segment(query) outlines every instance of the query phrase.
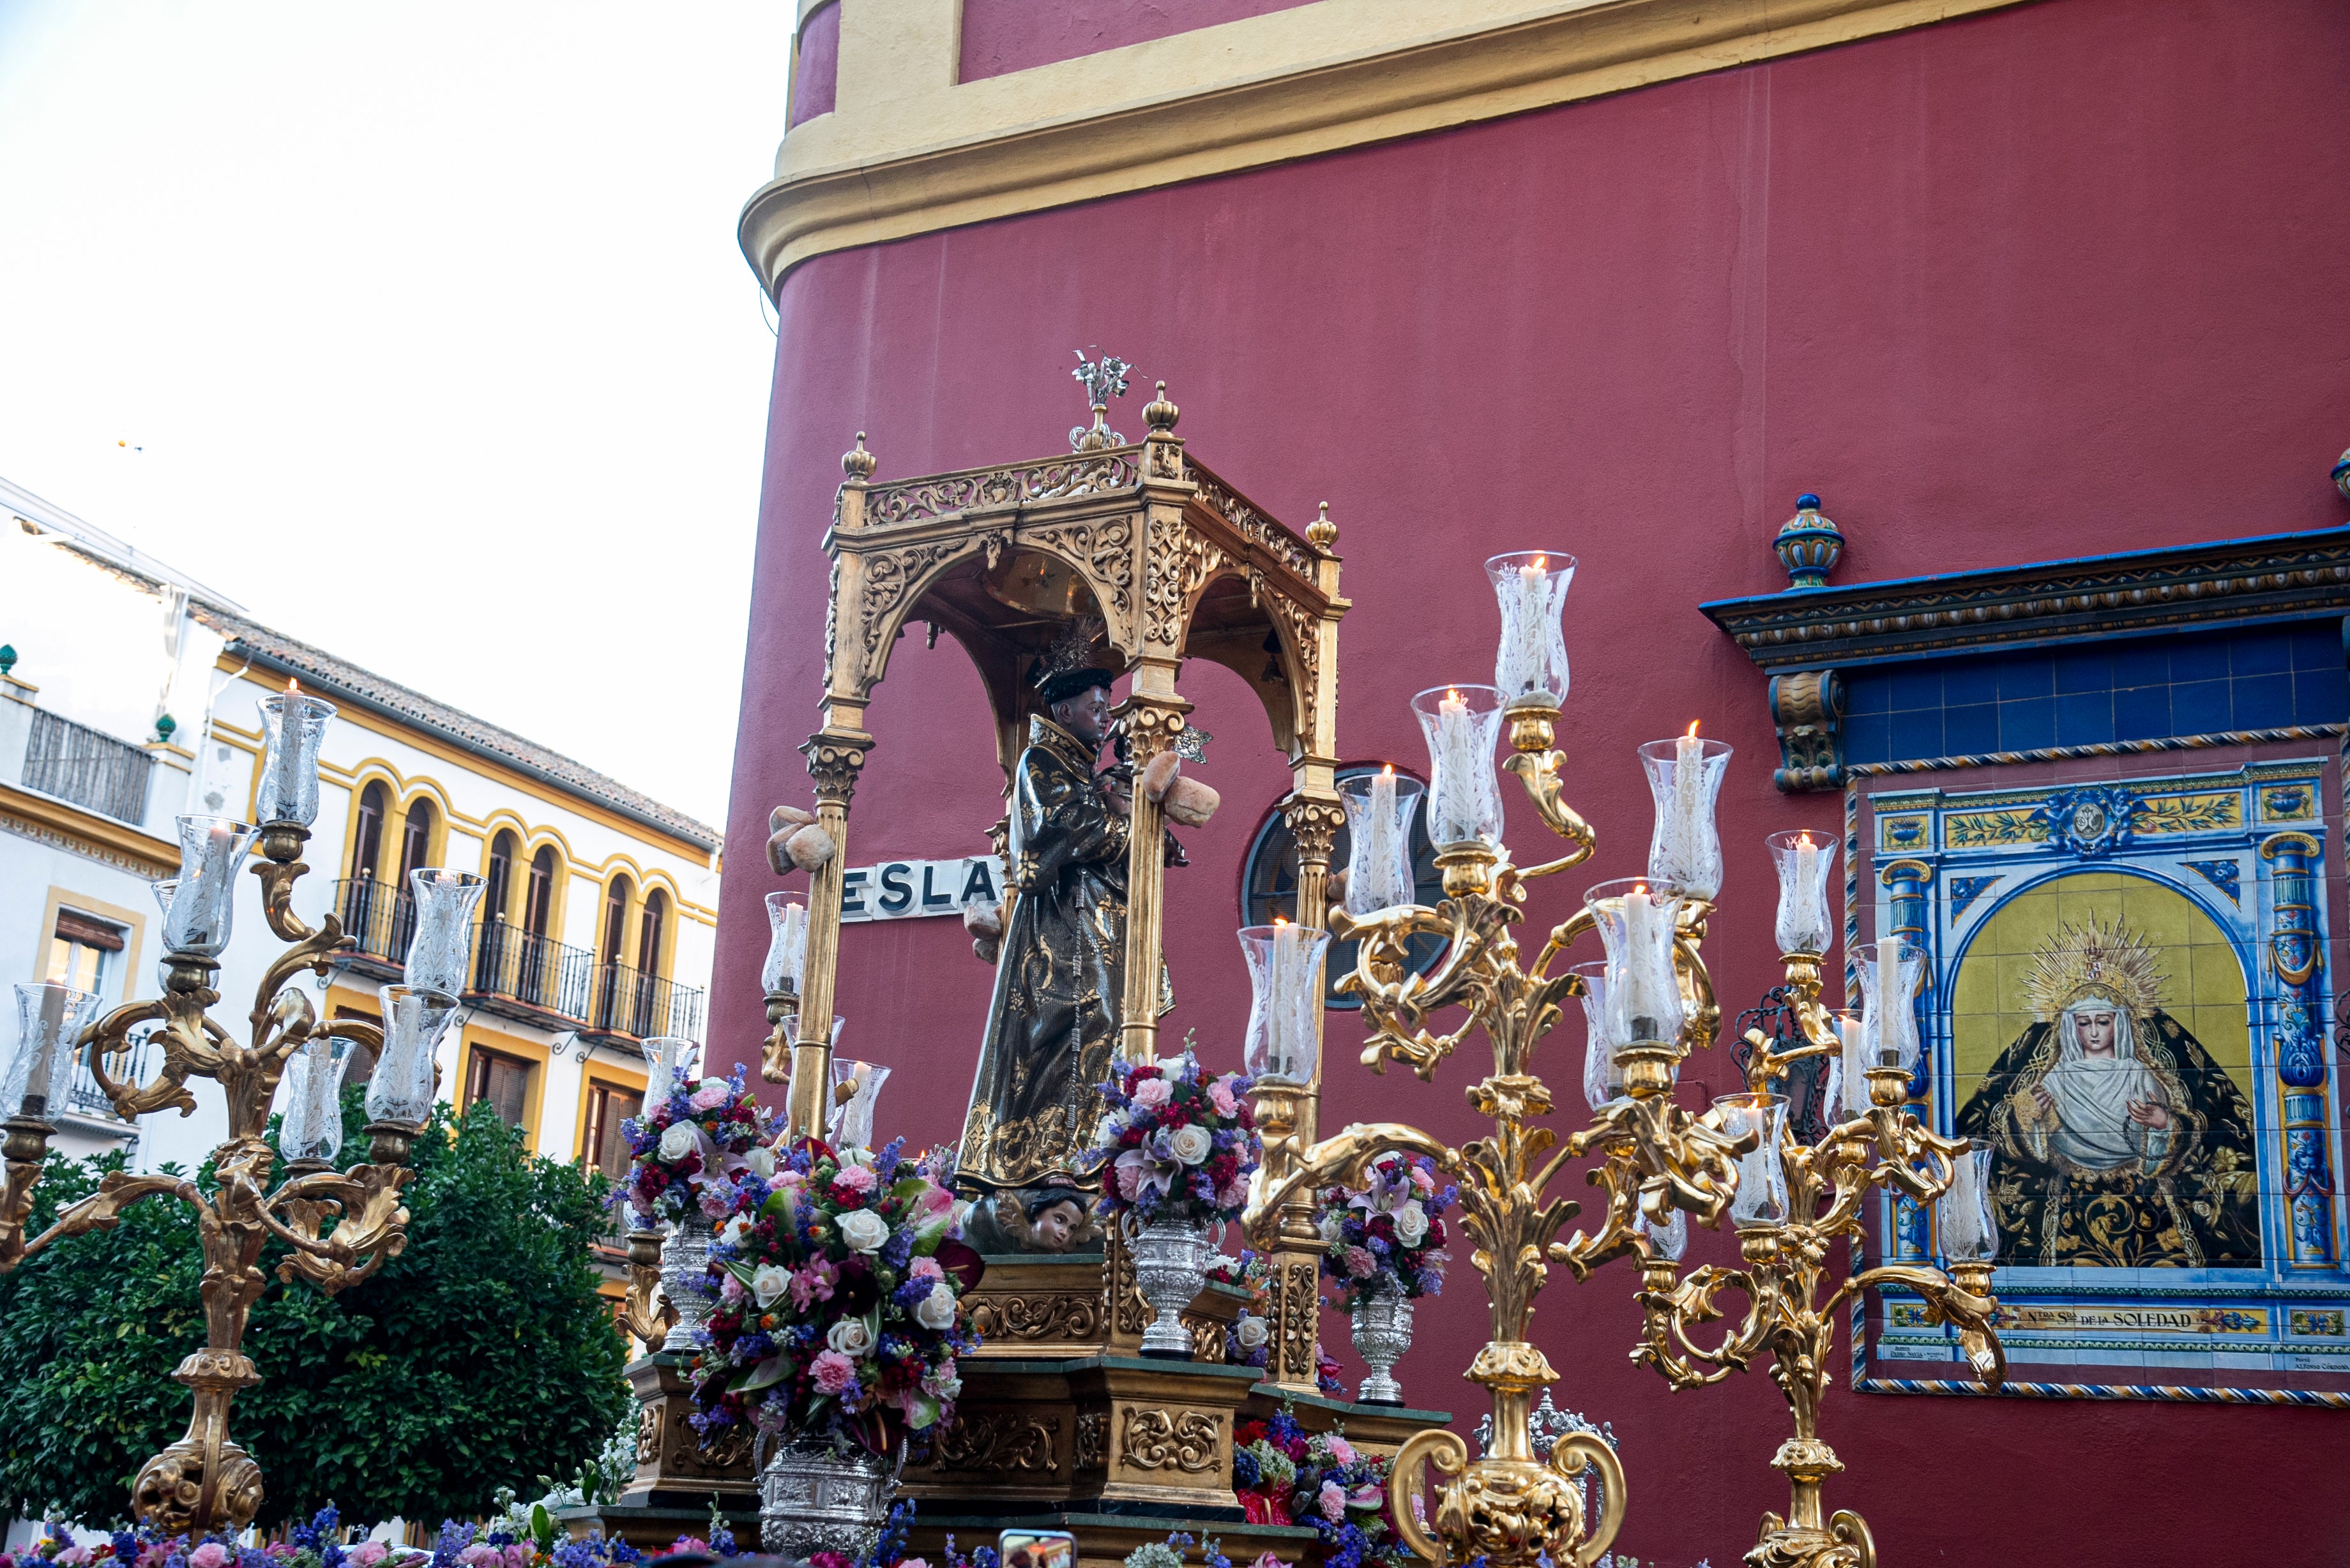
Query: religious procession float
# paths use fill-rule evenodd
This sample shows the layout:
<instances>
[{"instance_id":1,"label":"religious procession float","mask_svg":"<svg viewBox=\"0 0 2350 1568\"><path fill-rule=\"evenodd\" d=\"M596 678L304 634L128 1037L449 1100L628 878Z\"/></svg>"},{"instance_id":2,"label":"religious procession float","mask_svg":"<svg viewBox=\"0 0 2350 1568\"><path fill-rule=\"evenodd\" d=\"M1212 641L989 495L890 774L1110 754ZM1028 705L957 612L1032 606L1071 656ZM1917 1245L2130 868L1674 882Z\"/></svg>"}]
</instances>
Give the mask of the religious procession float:
<instances>
[{"instance_id":1,"label":"religious procession float","mask_svg":"<svg viewBox=\"0 0 2350 1568\"><path fill-rule=\"evenodd\" d=\"M1865 1287L1898 1285L1953 1334L1982 1381L2001 1380L1985 1144L1933 1133L1911 1109L1920 954L1898 933L1852 953L1863 1008L1835 1014L1822 1001L1835 842L1775 835L1782 985L1770 1020L1735 1043L1745 1088L1696 1110L1675 1098L1682 1064L1724 1033L1702 952L1723 870L1713 811L1730 749L1691 731L1639 748L1655 804L1646 875L1590 887L1579 909L1524 950L1525 886L1586 862L1596 833L1565 799L1563 606L1575 559L1556 548L1493 557L1499 647L1492 680L1433 684L1409 701L1429 745L1428 778L1336 776L1341 566L1328 512L1295 532L1189 452L1162 382L1132 443L1106 422L1129 367L1107 358L1080 365L1093 414L1064 455L883 483L859 434L830 526L821 722L804 746L814 798L775 808L770 860L809 891L769 896L764 1082L694 1075L690 1041L650 1041L655 1086L630 1131L629 1329L655 1349L628 1368L640 1407L634 1479L617 1501L511 1522L504 1561L602 1564L660 1548L720 1514L744 1543L831 1568L909 1562L1107 1564L1393 1563L1598 1564L1640 1494L1606 1435L1553 1406L1559 1374L1526 1329L1553 1267L1583 1282L1623 1259L1644 1319L1632 1355L1676 1387L1703 1386L1762 1358L1788 1403L1793 1432L1771 1459L1792 1490L1747 1557L1758 1568L1870 1568L1867 1525L1822 1497L1840 1462L1819 1431L1837 1323ZM406 984L385 988L383 1023L318 1020L293 980L348 944L334 918L305 927L288 904L316 805L325 703L291 692L270 708L256 826L188 816L180 877L165 886L166 992L94 1018L65 987L24 987L25 1042L9 1066L0 1269L158 1196L203 1207L208 1343L175 1374L194 1394L190 1430L139 1472L130 1508L152 1540L233 1536L257 1516L265 1478L229 1435L233 1397L260 1376L241 1347L267 1239L293 1247L281 1272L337 1291L403 1246L408 1151L433 1104L435 1045L456 1003L477 877L423 869ZM993 831L1003 898L965 919L995 975L960 1143L910 1150L880 1117L883 1069L835 1056L844 867L870 705L902 630L923 621L969 652L990 701L1008 806ZM1191 659L1225 665L1254 691L1294 781L1280 814L1297 852L1284 918L1238 931L1254 992L1244 1041L1164 1039L1163 873L1216 810L1177 676ZM210 1194L176 1177L115 1174L36 1238L24 1234L58 1091L79 1054L127 1118L185 1104L190 1075L216 1079L232 1110ZM1323 1127L1325 967L1333 938L1352 942L1367 1070L1432 1083L1482 1038L1469 1103L1491 1131L1456 1147L1404 1120ZM1454 1229L1490 1303L1490 1338L1464 1372L1491 1399L1472 1448L1445 1412L1408 1407L1391 1369L1410 1342L1413 1302L1443 1285ZM211 1017L235 877L255 844L270 930L283 944L241 1033ZM1867 1203L1887 1195L1939 1215L1941 1257L1833 1276ZM1574 1002L1586 1023L1584 1126L1562 1135L1535 1056ZM338 1063L355 1044L376 1052L366 1161L339 1166ZM1346 1314L1370 1376L1349 1398L1320 1343L1325 1299ZM1522 861L1502 837L1504 770L1557 844ZM156 1026L163 1065L146 1085L106 1075L126 1031ZM1740 1267L1683 1264L1690 1222L1735 1229ZM1409 846L1422 812L1443 896L1419 902ZM1599 1189L1591 1220L1551 1191L1574 1173ZM284 1087L278 1147L262 1136Z\"/></svg>"}]
</instances>

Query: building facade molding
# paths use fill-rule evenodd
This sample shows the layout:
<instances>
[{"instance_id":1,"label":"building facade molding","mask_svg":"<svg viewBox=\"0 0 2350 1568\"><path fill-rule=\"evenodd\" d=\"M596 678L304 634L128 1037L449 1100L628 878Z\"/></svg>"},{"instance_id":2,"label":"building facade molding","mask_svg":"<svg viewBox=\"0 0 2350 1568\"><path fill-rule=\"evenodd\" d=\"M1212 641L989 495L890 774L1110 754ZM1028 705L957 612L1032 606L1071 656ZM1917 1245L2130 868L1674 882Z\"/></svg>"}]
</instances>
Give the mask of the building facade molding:
<instances>
[{"instance_id":1,"label":"building facade molding","mask_svg":"<svg viewBox=\"0 0 2350 1568\"><path fill-rule=\"evenodd\" d=\"M1885 35L2018 4L2018 0L1325 0L972 82L959 82L959 0L841 0L836 109L789 130L777 154L776 177L750 198L737 225L742 250L771 296L793 266L829 252L1235 171L1497 118Z\"/></svg>"},{"instance_id":2,"label":"building facade molding","mask_svg":"<svg viewBox=\"0 0 2350 1568\"><path fill-rule=\"evenodd\" d=\"M153 880L176 875L180 859L178 847L149 834L58 800L0 782L0 830L65 850L108 866Z\"/></svg>"}]
</instances>

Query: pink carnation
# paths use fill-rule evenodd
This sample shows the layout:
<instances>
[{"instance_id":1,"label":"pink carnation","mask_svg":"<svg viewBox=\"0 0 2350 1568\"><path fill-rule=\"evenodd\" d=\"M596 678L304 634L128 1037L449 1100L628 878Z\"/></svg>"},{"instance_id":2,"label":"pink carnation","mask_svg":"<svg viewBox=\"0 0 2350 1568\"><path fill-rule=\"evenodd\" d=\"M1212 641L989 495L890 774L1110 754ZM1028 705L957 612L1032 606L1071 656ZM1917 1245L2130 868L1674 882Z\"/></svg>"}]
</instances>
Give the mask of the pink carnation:
<instances>
[{"instance_id":1,"label":"pink carnation","mask_svg":"<svg viewBox=\"0 0 2350 1568\"><path fill-rule=\"evenodd\" d=\"M1359 1247L1349 1247L1346 1250L1345 1262L1348 1272L1356 1278L1367 1278L1374 1272L1375 1262L1366 1249Z\"/></svg>"},{"instance_id":2,"label":"pink carnation","mask_svg":"<svg viewBox=\"0 0 2350 1568\"><path fill-rule=\"evenodd\" d=\"M389 1547L381 1542L369 1541L359 1543L345 1552L345 1561L358 1568L374 1568L389 1555Z\"/></svg>"},{"instance_id":3,"label":"pink carnation","mask_svg":"<svg viewBox=\"0 0 2350 1568\"><path fill-rule=\"evenodd\" d=\"M1320 1511L1326 1520L1336 1522L1343 1520L1346 1503L1345 1490L1336 1480L1324 1480L1319 1491L1318 1501Z\"/></svg>"},{"instance_id":4,"label":"pink carnation","mask_svg":"<svg viewBox=\"0 0 2350 1568\"><path fill-rule=\"evenodd\" d=\"M459 1562L470 1568L503 1568L503 1554L499 1548L484 1543L476 1543L463 1548L458 1554Z\"/></svg>"},{"instance_id":5,"label":"pink carnation","mask_svg":"<svg viewBox=\"0 0 2350 1568\"><path fill-rule=\"evenodd\" d=\"M531 1547L522 1542L517 1542L507 1544L504 1549L504 1568L527 1568L532 1556Z\"/></svg>"},{"instance_id":6,"label":"pink carnation","mask_svg":"<svg viewBox=\"0 0 2350 1568\"><path fill-rule=\"evenodd\" d=\"M712 1110L726 1105L732 1096L732 1086L723 1080L712 1079L697 1090L691 1097L690 1104L697 1111Z\"/></svg>"},{"instance_id":7,"label":"pink carnation","mask_svg":"<svg viewBox=\"0 0 2350 1568\"><path fill-rule=\"evenodd\" d=\"M1139 1107L1154 1109L1164 1106L1171 1101L1172 1086L1165 1078L1153 1077L1142 1080L1136 1085L1130 1096L1134 1104Z\"/></svg>"},{"instance_id":8,"label":"pink carnation","mask_svg":"<svg viewBox=\"0 0 2350 1568\"><path fill-rule=\"evenodd\" d=\"M827 1395L838 1395L854 1378L854 1365L847 1356L839 1352L828 1349L817 1355L812 1365L812 1373L818 1390Z\"/></svg>"},{"instance_id":9,"label":"pink carnation","mask_svg":"<svg viewBox=\"0 0 2350 1568\"><path fill-rule=\"evenodd\" d=\"M1414 1187L1422 1193L1433 1192L1434 1189L1434 1179L1429 1171L1416 1165L1409 1168L1409 1177Z\"/></svg>"},{"instance_id":10,"label":"pink carnation","mask_svg":"<svg viewBox=\"0 0 2350 1568\"><path fill-rule=\"evenodd\" d=\"M1237 1101L1232 1087L1232 1076L1228 1075L1211 1082L1208 1089L1209 1097L1211 1105L1219 1116L1228 1117L1236 1116L1238 1107Z\"/></svg>"},{"instance_id":11,"label":"pink carnation","mask_svg":"<svg viewBox=\"0 0 2350 1568\"><path fill-rule=\"evenodd\" d=\"M217 1542L205 1542L188 1554L189 1568L223 1568L230 1560L230 1552Z\"/></svg>"},{"instance_id":12,"label":"pink carnation","mask_svg":"<svg viewBox=\"0 0 2350 1568\"><path fill-rule=\"evenodd\" d=\"M746 1293L739 1277L730 1272L725 1274L720 1288L720 1297L723 1302L731 1304L741 1302Z\"/></svg>"},{"instance_id":13,"label":"pink carnation","mask_svg":"<svg viewBox=\"0 0 2350 1568\"><path fill-rule=\"evenodd\" d=\"M926 1256L914 1258L908 1268L909 1278L917 1281L937 1281L943 1278L943 1270L934 1258Z\"/></svg>"},{"instance_id":14,"label":"pink carnation","mask_svg":"<svg viewBox=\"0 0 2350 1568\"><path fill-rule=\"evenodd\" d=\"M877 1180L872 1169L862 1166L847 1166L838 1170L833 1179L834 1185L859 1194L872 1191Z\"/></svg>"},{"instance_id":15,"label":"pink carnation","mask_svg":"<svg viewBox=\"0 0 2350 1568\"><path fill-rule=\"evenodd\" d=\"M1328 1448L1333 1458L1342 1466L1354 1464L1357 1456L1351 1446L1341 1437L1334 1435L1328 1438Z\"/></svg>"}]
</instances>

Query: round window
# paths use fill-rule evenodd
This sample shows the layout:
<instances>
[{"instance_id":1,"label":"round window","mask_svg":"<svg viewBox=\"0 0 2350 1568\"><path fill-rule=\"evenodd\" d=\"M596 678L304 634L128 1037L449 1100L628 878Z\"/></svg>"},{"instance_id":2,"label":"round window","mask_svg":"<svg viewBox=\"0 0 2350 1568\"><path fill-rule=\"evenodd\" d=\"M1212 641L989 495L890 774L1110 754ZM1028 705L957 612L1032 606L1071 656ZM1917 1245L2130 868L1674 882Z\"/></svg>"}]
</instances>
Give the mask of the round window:
<instances>
[{"instance_id":1,"label":"round window","mask_svg":"<svg viewBox=\"0 0 2350 1568\"><path fill-rule=\"evenodd\" d=\"M1295 919L1298 868L1295 840L1276 808L1260 828L1250 846L1243 871L1242 910L1243 925L1270 925L1275 917ZM1410 844L1418 901L1431 908L1442 898L1441 876L1436 866L1423 811L1414 815ZM1357 943L1335 941L1329 946L1325 1003L1333 1008L1357 1009L1358 999L1337 992L1336 982L1356 967ZM1431 933L1412 937L1408 948L1413 968L1423 973L1433 968L1445 950L1445 939ZM1349 836L1343 825L1333 838L1332 869L1344 867L1349 853ZM1339 780L1378 773L1374 765L1352 765L1336 769L1335 778Z\"/></svg>"}]
</instances>

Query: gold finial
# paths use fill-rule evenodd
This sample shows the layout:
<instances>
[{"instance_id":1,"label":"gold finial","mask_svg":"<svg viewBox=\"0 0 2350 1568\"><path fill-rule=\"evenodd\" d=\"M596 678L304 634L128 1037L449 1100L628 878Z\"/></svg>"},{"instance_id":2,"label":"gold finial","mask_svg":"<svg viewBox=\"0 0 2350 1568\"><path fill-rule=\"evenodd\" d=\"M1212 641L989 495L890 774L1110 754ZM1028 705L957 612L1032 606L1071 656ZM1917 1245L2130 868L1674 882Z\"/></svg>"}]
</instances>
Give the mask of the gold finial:
<instances>
[{"instance_id":1,"label":"gold finial","mask_svg":"<svg viewBox=\"0 0 2350 1568\"><path fill-rule=\"evenodd\" d=\"M865 449L866 433L860 431L857 433L855 448L842 458L842 467L852 481L868 480L878 467L878 459Z\"/></svg>"},{"instance_id":2,"label":"gold finial","mask_svg":"<svg viewBox=\"0 0 2350 1568\"><path fill-rule=\"evenodd\" d=\"M1332 549L1338 535L1338 527L1328 518L1329 504L1324 501L1319 504L1318 518L1306 529L1306 539L1315 549L1327 553Z\"/></svg>"},{"instance_id":3,"label":"gold finial","mask_svg":"<svg viewBox=\"0 0 2350 1568\"><path fill-rule=\"evenodd\" d=\"M1157 398L1143 410L1146 424L1155 432L1171 432L1180 417L1180 409L1166 398L1167 383L1162 380L1157 382Z\"/></svg>"}]
</instances>

